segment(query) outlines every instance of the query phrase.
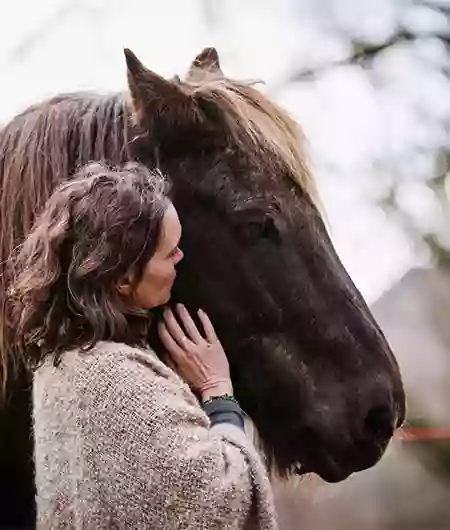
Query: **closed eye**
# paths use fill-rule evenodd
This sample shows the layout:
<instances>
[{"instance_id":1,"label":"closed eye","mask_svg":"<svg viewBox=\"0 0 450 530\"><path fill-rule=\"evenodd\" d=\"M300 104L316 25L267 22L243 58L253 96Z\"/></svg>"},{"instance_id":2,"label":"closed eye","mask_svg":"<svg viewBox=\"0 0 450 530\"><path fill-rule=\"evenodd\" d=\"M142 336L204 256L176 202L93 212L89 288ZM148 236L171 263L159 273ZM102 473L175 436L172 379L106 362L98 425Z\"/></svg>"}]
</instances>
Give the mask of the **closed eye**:
<instances>
[{"instance_id":1,"label":"closed eye","mask_svg":"<svg viewBox=\"0 0 450 530\"><path fill-rule=\"evenodd\" d=\"M178 239L177 243L167 255L167 258L171 258L175 256L179 251L180 239Z\"/></svg>"},{"instance_id":2,"label":"closed eye","mask_svg":"<svg viewBox=\"0 0 450 530\"><path fill-rule=\"evenodd\" d=\"M248 221L239 227L239 234L244 237L247 242L252 243L263 240L268 240L279 243L280 239L280 235L275 221L272 217L268 216L261 219Z\"/></svg>"},{"instance_id":3,"label":"closed eye","mask_svg":"<svg viewBox=\"0 0 450 530\"><path fill-rule=\"evenodd\" d=\"M233 211L233 221L239 237L248 244L253 244L263 241L268 241L278 243L281 241L280 225L282 220L282 215L277 203L264 200L253 200L252 205Z\"/></svg>"}]
</instances>

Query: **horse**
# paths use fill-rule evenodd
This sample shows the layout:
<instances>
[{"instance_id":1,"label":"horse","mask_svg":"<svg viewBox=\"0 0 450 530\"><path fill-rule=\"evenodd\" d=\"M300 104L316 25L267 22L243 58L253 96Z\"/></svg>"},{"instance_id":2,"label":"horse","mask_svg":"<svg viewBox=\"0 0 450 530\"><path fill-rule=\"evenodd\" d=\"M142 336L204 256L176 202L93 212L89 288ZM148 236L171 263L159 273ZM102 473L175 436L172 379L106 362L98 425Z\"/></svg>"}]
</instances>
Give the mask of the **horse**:
<instances>
[{"instance_id":1,"label":"horse","mask_svg":"<svg viewBox=\"0 0 450 530\"><path fill-rule=\"evenodd\" d=\"M114 166L135 159L151 168L159 168L172 182L172 197L183 227L181 246L185 254L174 288L173 301L183 301L189 309L203 308L210 315L229 359L236 396L254 426L268 467L283 479L293 474L315 473L327 482L338 482L377 463L405 415L405 396L399 367L386 339L338 257L328 233L309 164L302 130L286 111L250 83L234 80L224 75L216 49L207 47L196 57L185 75L166 79L144 66L131 50L124 49L129 90L112 94L85 92L62 94L27 108L0 131L0 291L2 297L12 274L8 256L28 233L36 214L57 185L86 163L95 159ZM0 474L2 505L0 519L11 526L32 525L34 504L30 392L32 374L17 360L2 353L1 376L5 397L1 419ZM153 330L149 342L156 341Z\"/></svg>"}]
</instances>

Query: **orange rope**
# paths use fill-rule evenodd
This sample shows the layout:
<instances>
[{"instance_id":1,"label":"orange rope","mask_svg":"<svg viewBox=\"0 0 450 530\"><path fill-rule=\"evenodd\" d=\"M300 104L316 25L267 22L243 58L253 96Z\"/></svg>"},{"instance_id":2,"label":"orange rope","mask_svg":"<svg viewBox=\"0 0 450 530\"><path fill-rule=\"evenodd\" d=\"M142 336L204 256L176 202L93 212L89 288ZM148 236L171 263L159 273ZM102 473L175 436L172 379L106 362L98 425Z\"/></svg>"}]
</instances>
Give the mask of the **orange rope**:
<instances>
[{"instance_id":1,"label":"orange rope","mask_svg":"<svg viewBox=\"0 0 450 530\"><path fill-rule=\"evenodd\" d=\"M450 440L450 428L423 428L405 427L398 430L395 436L398 439L402 441L412 441L435 440Z\"/></svg>"}]
</instances>

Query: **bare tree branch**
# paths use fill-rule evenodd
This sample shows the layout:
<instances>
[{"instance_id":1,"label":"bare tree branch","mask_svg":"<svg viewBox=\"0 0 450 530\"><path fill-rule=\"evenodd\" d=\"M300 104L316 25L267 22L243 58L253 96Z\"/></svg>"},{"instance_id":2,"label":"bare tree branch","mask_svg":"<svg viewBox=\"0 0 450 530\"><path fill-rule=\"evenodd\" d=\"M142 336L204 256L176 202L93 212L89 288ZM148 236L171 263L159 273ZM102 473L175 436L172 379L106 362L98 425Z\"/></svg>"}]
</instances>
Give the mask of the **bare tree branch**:
<instances>
[{"instance_id":1,"label":"bare tree branch","mask_svg":"<svg viewBox=\"0 0 450 530\"><path fill-rule=\"evenodd\" d=\"M418 6L427 7L433 10L445 15L446 16L450 16L450 5L448 5L448 2L437 2L430 0L421 0L413 3Z\"/></svg>"},{"instance_id":2,"label":"bare tree branch","mask_svg":"<svg viewBox=\"0 0 450 530\"><path fill-rule=\"evenodd\" d=\"M271 89L273 93L277 92L288 85L297 82L310 81L333 68L343 66L356 64L366 66L380 53L399 44L411 42L427 37L434 37L441 40L450 46L450 32L447 34L441 34L417 35L405 29L401 29L391 37L385 41L377 44L358 41L353 41L353 53L343 59L325 64L317 67L295 71L288 77Z\"/></svg>"}]
</instances>

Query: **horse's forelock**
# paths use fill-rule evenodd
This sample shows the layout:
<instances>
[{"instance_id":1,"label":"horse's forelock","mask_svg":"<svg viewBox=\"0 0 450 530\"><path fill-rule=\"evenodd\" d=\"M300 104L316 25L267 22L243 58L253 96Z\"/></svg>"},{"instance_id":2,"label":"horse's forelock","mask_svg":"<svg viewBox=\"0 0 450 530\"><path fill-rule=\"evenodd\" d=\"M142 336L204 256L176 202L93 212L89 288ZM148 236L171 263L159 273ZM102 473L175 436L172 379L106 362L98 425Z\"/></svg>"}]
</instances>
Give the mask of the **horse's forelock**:
<instances>
[{"instance_id":1,"label":"horse's forelock","mask_svg":"<svg viewBox=\"0 0 450 530\"><path fill-rule=\"evenodd\" d=\"M263 164L271 153L273 161L283 169L288 169L283 174L288 174L296 186L307 192L313 200L317 200L317 191L310 169L305 147L306 141L302 131L288 113L252 86L256 83L245 83L237 82L215 76L206 76L196 83L192 81L187 82L193 89L195 95L203 100L208 101L217 107L226 122L227 130L238 143L243 151L254 158L256 164Z\"/></svg>"}]
</instances>

